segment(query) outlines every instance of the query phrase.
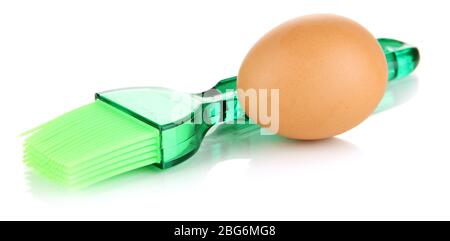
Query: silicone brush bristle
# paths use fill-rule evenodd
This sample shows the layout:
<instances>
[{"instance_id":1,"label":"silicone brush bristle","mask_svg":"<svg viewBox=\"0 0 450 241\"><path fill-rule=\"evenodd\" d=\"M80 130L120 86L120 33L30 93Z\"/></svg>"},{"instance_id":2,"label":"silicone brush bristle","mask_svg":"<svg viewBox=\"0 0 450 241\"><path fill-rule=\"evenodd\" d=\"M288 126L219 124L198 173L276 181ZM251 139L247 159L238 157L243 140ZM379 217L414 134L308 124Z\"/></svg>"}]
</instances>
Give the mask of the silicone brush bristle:
<instances>
[{"instance_id":1,"label":"silicone brush bristle","mask_svg":"<svg viewBox=\"0 0 450 241\"><path fill-rule=\"evenodd\" d=\"M24 162L41 174L62 184L73 187L85 187L116 175L138 168L160 162L160 134L158 129L147 124L120 110L98 100L93 103L81 107L65 114L37 128L26 140L24 146L25 151Z\"/></svg>"}]
</instances>

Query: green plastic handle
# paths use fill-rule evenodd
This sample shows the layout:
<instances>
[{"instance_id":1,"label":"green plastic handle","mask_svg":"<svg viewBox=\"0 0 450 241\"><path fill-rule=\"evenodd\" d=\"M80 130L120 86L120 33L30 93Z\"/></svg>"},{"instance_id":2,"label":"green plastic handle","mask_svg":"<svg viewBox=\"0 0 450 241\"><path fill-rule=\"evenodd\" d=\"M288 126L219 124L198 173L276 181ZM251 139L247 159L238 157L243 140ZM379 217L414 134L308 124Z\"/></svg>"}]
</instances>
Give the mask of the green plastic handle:
<instances>
[{"instance_id":1,"label":"green plastic handle","mask_svg":"<svg viewBox=\"0 0 450 241\"><path fill-rule=\"evenodd\" d=\"M411 74L416 68L418 64L420 59L419 50L415 47L405 43L397 40L384 38L380 38L378 41L382 48L385 54L388 66L388 79L389 81L402 78L407 76Z\"/></svg>"},{"instance_id":2,"label":"green plastic handle","mask_svg":"<svg viewBox=\"0 0 450 241\"><path fill-rule=\"evenodd\" d=\"M133 88L109 91L95 94L97 98L153 126L159 130L161 147L161 162L156 164L162 168L167 168L177 164L187 159L197 151L207 131L214 125L218 123L231 120L244 119L245 123L248 123L244 112L240 106L236 93L236 83L237 77L231 77L221 81L208 91L197 94L188 94L160 88ZM386 56L389 74L388 81L394 80L408 75L414 71L419 61L419 53L417 48L396 40L388 39L378 39L380 44Z\"/></svg>"}]
</instances>

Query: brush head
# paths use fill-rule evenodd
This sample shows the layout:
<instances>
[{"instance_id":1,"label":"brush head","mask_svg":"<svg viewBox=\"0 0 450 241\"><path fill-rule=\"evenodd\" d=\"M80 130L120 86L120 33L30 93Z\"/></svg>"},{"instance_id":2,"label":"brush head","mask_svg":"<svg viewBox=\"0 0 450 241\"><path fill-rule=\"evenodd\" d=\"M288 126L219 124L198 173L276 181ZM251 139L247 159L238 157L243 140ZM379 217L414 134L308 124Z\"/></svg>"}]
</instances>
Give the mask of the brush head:
<instances>
[{"instance_id":1,"label":"brush head","mask_svg":"<svg viewBox=\"0 0 450 241\"><path fill-rule=\"evenodd\" d=\"M160 131L156 128L143 122L128 114L98 99L93 103L81 107L65 114L39 127L24 141L24 162L41 174L62 184L73 187L84 187L125 172L145 166L160 162L161 158L160 151Z\"/></svg>"},{"instance_id":2,"label":"brush head","mask_svg":"<svg viewBox=\"0 0 450 241\"><path fill-rule=\"evenodd\" d=\"M211 126L222 120L233 119L243 115L243 110L235 109L240 105L235 102L235 96L222 95L220 91L224 88L233 87L236 79L232 78L221 81L215 88L221 90L214 95L203 98L201 94L190 94L182 93L168 89L147 87L121 89L97 93L95 102L67 113L33 130L25 142L25 162L40 173L54 180L72 187L84 187L125 172L148 165L155 164L161 168L167 168L175 165L187 159L197 151L205 134Z\"/></svg>"}]
</instances>

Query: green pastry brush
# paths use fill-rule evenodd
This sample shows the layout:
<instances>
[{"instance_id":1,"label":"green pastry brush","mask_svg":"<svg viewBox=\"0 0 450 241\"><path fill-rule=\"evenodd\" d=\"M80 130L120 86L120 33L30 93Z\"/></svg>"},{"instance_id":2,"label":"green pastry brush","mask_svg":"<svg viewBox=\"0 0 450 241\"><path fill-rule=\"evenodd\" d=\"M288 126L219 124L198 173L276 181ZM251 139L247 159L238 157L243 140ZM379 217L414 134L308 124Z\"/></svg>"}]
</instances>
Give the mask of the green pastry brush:
<instances>
[{"instance_id":1,"label":"green pastry brush","mask_svg":"<svg viewBox=\"0 0 450 241\"><path fill-rule=\"evenodd\" d=\"M59 183L76 188L85 187L98 182L131 170L154 164L164 169L179 163L193 155L197 151L206 132L214 125L220 122L246 117L236 98L236 76L221 81L209 91L198 94L187 94L161 88L129 88L97 93L95 102L76 109L32 130L24 143L24 160L26 164L39 173ZM389 81L409 75L417 66L419 59L419 52L416 48L399 41L388 39L378 39L379 43L385 52L389 70Z\"/></svg>"}]
</instances>

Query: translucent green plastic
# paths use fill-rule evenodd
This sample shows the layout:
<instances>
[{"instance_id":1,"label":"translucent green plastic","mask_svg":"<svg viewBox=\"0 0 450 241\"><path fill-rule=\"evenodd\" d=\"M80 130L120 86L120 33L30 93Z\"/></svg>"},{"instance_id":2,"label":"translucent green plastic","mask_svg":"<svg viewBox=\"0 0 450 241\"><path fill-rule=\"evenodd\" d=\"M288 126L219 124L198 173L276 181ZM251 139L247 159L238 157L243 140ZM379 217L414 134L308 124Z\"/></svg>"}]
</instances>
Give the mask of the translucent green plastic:
<instances>
[{"instance_id":1,"label":"translucent green plastic","mask_svg":"<svg viewBox=\"0 0 450 241\"><path fill-rule=\"evenodd\" d=\"M420 58L419 52L417 48L405 43L392 39L380 38L378 41L382 48L385 54L388 65L388 80L393 80L405 77L412 73L418 65Z\"/></svg>"},{"instance_id":2,"label":"translucent green plastic","mask_svg":"<svg viewBox=\"0 0 450 241\"><path fill-rule=\"evenodd\" d=\"M235 120L245 115L237 100L236 93L236 76L220 81L215 87L208 91L200 94L188 94L160 88L137 88L125 89L103 92L96 95L97 99L105 102L125 112L158 129L160 133L160 155L161 159L158 165L162 168L170 167L188 158L197 151L205 134L214 124L229 120ZM393 39L378 39L380 44L385 53L388 66L388 81L394 80L409 75L417 66L419 59L419 53L417 48Z\"/></svg>"},{"instance_id":3,"label":"translucent green plastic","mask_svg":"<svg viewBox=\"0 0 450 241\"><path fill-rule=\"evenodd\" d=\"M232 77L221 81L210 91L198 94L189 94L178 92L168 89L147 87L139 88L132 88L109 91L96 94L97 99L107 103L135 117L141 121L159 130L160 135L160 151L161 161L157 164L162 168L166 168L174 165L188 158L196 152L204 136L211 126L218 123L229 120L234 120L245 115L238 103L235 91L236 87L236 77Z\"/></svg>"}]
</instances>

